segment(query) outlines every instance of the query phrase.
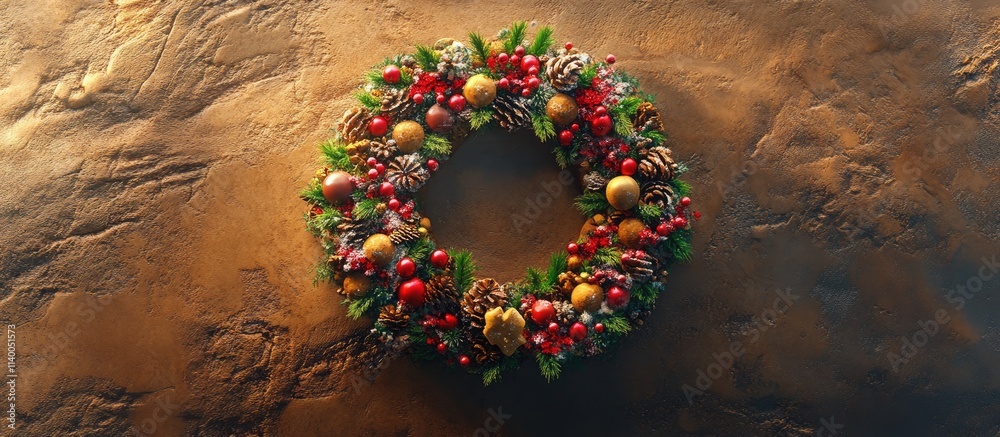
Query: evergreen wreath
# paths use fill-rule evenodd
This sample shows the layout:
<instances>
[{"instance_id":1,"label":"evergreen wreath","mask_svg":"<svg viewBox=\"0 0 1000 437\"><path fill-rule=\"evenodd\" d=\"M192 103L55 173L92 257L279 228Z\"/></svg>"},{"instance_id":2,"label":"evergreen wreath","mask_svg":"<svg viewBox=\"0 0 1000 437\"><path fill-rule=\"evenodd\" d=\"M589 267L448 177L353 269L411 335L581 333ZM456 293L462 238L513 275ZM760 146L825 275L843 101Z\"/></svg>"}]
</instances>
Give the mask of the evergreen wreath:
<instances>
[{"instance_id":1,"label":"evergreen wreath","mask_svg":"<svg viewBox=\"0 0 1000 437\"><path fill-rule=\"evenodd\" d=\"M441 39L432 46L417 46L415 53L388 58L365 75L366 83L354 94L360 106L346 110L335 138L321 144L323 166L300 196L312 207L306 215L307 228L320 239L325 253L317 268L317 280L338 282L352 319L367 315L376 320L369 338L381 363L407 351L417 357L436 360L481 374L485 385L498 380L503 372L518 367L524 358L533 357L547 380L555 379L569 360L600 354L614 345L649 313L663 287L670 264L691 259L691 218L701 218L690 210L689 186L676 177L687 169L670 158L662 121L651 96L640 91L637 80L614 67L613 54L601 62L567 44L555 51L552 28L544 27L529 42L526 22L518 22L489 39L470 32L468 46L452 39ZM546 270L528 269L525 279L507 284L475 276L476 267L468 251L438 249L430 237L431 221L420 213L414 199L416 192L471 132L497 125L504 130L531 129L540 140L553 143L556 160L561 167L577 166L584 191L574 202L588 219L579 239L553 255Z\"/></svg>"}]
</instances>

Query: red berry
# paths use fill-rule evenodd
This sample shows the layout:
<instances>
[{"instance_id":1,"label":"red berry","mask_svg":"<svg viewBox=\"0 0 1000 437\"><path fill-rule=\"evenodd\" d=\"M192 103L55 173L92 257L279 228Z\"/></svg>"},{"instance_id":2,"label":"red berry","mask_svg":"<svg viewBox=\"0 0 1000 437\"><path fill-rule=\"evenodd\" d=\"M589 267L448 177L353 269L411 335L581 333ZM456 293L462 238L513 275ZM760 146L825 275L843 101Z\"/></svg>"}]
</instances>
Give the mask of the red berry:
<instances>
[{"instance_id":1,"label":"red berry","mask_svg":"<svg viewBox=\"0 0 1000 437\"><path fill-rule=\"evenodd\" d=\"M374 167L378 162L375 157L371 157L366 160L366 162L367 166L372 167Z\"/></svg>"},{"instance_id":2,"label":"red berry","mask_svg":"<svg viewBox=\"0 0 1000 437\"><path fill-rule=\"evenodd\" d=\"M510 59L508 54L506 53L501 53L497 56L497 60L501 65L506 64L507 64Z\"/></svg>"},{"instance_id":3,"label":"red berry","mask_svg":"<svg viewBox=\"0 0 1000 437\"><path fill-rule=\"evenodd\" d=\"M435 267L440 268L445 268L450 261L449 255L443 250L438 249L433 252L430 257L431 264Z\"/></svg>"},{"instance_id":4,"label":"red berry","mask_svg":"<svg viewBox=\"0 0 1000 437\"><path fill-rule=\"evenodd\" d=\"M532 55L527 55L522 58L520 65L523 72L527 72L530 76L530 70L533 66L536 70L541 66L538 58Z\"/></svg>"},{"instance_id":5,"label":"red berry","mask_svg":"<svg viewBox=\"0 0 1000 437\"><path fill-rule=\"evenodd\" d=\"M577 254L579 251L579 245L576 243L569 243L567 246L567 252L571 254Z\"/></svg>"},{"instance_id":6,"label":"red berry","mask_svg":"<svg viewBox=\"0 0 1000 437\"><path fill-rule=\"evenodd\" d=\"M524 47L519 45L515 49L515 54L518 56L524 56L525 52L525 48Z\"/></svg>"},{"instance_id":7,"label":"red berry","mask_svg":"<svg viewBox=\"0 0 1000 437\"><path fill-rule=\"evenodd\" d=\"M405 257L399 260L396 265L396 271L400 276L408 278L414 275L416 270L416 266L412 259Z\"/></svg>"},{"instance_id":8,"label":"red berry","mask_svg":"<svg viewBox=\"0 0 1000 437\"><path fill-rule=\"evenodd\" d=\"M691 202L691 199L688 197L682 197L680 200L680 205L686 207L690 206Z\"/></svg>"},{"instance_id":9,"label":"red berry","mask_svg":"<svg viewBox=\"0 0 1000 437\"><path fill-rule=\"evenodd\" d=\"M559 330L559 325L555 322L551 322L548 324L547 331L551 334L557 334Z\"/></svg>"},{"instance_id":10,"label":"red berry","mask_svg":"<svg viewBox=\"0 0 1000 437\"><path fill-rule=\"evenodd\" d=\"M613 54L609 54L606 58L606 62L609 64L613 64L616 62L616 58Z\"/></svg>"},{"instance_id":11,"label":"red berry","mask_svg":"<svg viewBox=\"0 0 1000 437\"><path fill-rule=\"evenodd\" d=\"M627 262L631 260L631 256L627 253L623 253L620 257L622 262Z\"/></svg>"},{"instance_id":12,"label":"red berry","mask_svg":"<svg viewBox=\"0 0 1000 437\"><path fill-rule=\"evenodd\" d=\"M536 67L532 67L528 69L527 73L532 76L536 76L539 72L538 68Z\"/></svg>"},{"instance_id":13,"label":"red berry","mask_svg":"<svg viewBox=\"0 0 1000 437\"><path fill-rule=\"evenodd\" d=\"M604 331L604 325L601 323L596 323L594 327L594 330L599 333L605 332Z\"/></svg>"},{"instance_id":14,"label":"red berry","mask_svg":"<svg viewBox=\"0 0 1000 437\"><path fill-rule=\"evenodd\" d=\"M426 296L426 288L424 283L418 278L414 277L401 283L398 289L398 299L413 307L420 307L424 303Z\"/></svg>"},{"instance_id":15,"label":"red berry","mask_svg":"<svg viewBox=\"0 0 1000 437\"><path fill-rule=\"evenodd\" d=\"M388 129L388 122L384 117L380 116L375 116L369 123L368 129L371 134L376 137L380 137L386 134Z\"/></svg>"},{"instance_id":16,"label":"red berry","mask_svg":"<svg viewBox=\"0 0 1000 437\"><path fill-rule=\"evenodd\" d=\"M675 216L677 217L674 217L673 222L674 227L679 229L687 226L687 220L683 217L679 216Z\"/></svg>"},{"instance_id":17,"label":"red berry","mask_svg":"<svg viewBox=\"0 0 1000 437\"><path fill-rule=\"evenodd\" d=\"M421 94L415 94L412 98L413 102L418 105L419 105L423 104L424 100L424 96Z\"/></svg>"},{"instance_id":18,"label":"red berry","mask_svg":"<svg viewBox=\"0 0 1000 437\"><path fill-rule=\"evenodd\" d=\"M537 89L540 85L540 79L537 77L533 76L528 78L527 82L527 86L532 89Z\"/></svg>"},{"instance_id":19,"label":"red berry","mask_svg":"<svg viewBox=\"0 0 1000 437\"><path fill-rule=\"evenodd\" d=\"M385 168L384 164L378 163L374 166L374 168L380 175L384 173L385 172Z\"/></svg>"},{"instance_id":20,"label":"red berry","mask_svg":"<svg viewBox=\"0 0 1000 437\"><path fill-rule=\"evenodd\" d=\"M384 68L382 76L385 81L391 84L394 84L399 82L401 78L401 73L400 68L394 65L389 65Z\"/></svg>"},{"instance_id":21,"label":"red berry","mask_svg":"<svg viewBox=\"0 0 1000 437\"><path fill-rule=\"evenodd\" d=\"M695 211L694 214L694 216L696 220L700 220L701 216L701 213L699 211Z\"/></svg>"},{"instance_id":22,"label":"red berry","mask_svg":"<svg viewBox=\"0 0 1000 437\"><path fill-rule=\"evenodd\" d=\"M426 344L431 345L433 345L437 343L437 340L431 337L428 337L426 341Z\"/></svg>"},{"instance_id":23,"label":"red berry","mask_svg":"<svg viewBox=\"0 0 1000 437\"><path fill-rule=\"evenodd\" d=\"M531 93L531 90L528 88L524 88L521 93L523 97L529 97Z\"/></svg>"},{"instance_id":24,"label":"red berry","mask_svg":"<svg viewBox=\"0 0 1000 437\"><path fill-rule=\"evenodd\" d=\"M623 306L627 303L629 299L629 295L628 291L620 287L616 286L612 286L606 293L606 297L609 307L615 308Z\"/></svg>"},{"instance_id":25,"label":"red berry","mask_svg":"<svg viewBox=\"0 0 1000 437\"><path fill-rule=\"evenodd\" d=\"M589 276L587 279L588 284L595 284L597 283L599 278L595 276Z\"/></svg>"},{"instance_id":26,"label":"red berry","mask_svg":"<svg viewBox=\"0 0 1000 437\"><path fill-rule=\"evenodd\" d=\"M368 171L367 175L370 180L374 180L378 178L379 174L377 170L373 168Z\"/></svg>"},{"instance_id":27,"label":"red berry","mask_svg":"<svg viewBox=\"0 0 1000 437\"><path fill-rule=\"evenodd\" d=\"M570 328L570 337L576 340L581 340L586 338L588 329L584 324L579 322L575 322Z\"/></svg>"},{"instance_id":28,"label":"red berry","mask_svg":"<svg viewBox=\"0 0 1000 437\"><path fill-rule=\"evenodd\" d=\"M433 159L428 159L427 164L429 170L431 171L435 171L439 168L439 164L437 160Z\"/></svg>"},{"instance_id":29,"label":"red berry","mask_svg":"<svg viewBox=\"0 0 1000 437\"><path fill-rule=\"evenodd\" d=\"M573 48L573 44L570 42L566 42L565 45L565 49L568 51L572 49Z\"/></svg>"},{"instance_id":30,"label":"red berry","mask_svg":"<svg viewBox=\"0 0 1000 437\"><path fill-rule=\"evenodd\" d=\"M531 319L537 324L541 326L553 319L556 315L556 311L552 303L547 300L538 300L532 305L531 312Z\"/></svg>"},{"instance_id":31,"label":"red berry","mask_svg":"<svg viewBox=\"0 0 1000 437\"><path fill-rule=\"evenodd\" d=\"M574 137L573 133L569 130L562 130L559 134L559 141L561 145L567 146L571 145Z\"/></svg>"},{"instance_id":32,"label":"red berry","mask_svg":"<svg viewBox=\"0 0 1000 437\"><path fill-rule=\"evenodd\" d=\"M386 197L392 197L395 193L395 189L393 185L389 182L383 182L379 188L379 195Z\"/></svg>"},{"instance_id":33,"label":"red berry","mask_svg":"<svg viewBox=\"0 0 1000 437\"><path fill-rule=\"evenodd\" d=\"M453 329L458 326L458 321L457 317L449 313L445 315L440 324L441 327L445 329Z\"/></svg>"},{"instance_id":34,"label":"red berry","mask_svg":"<svg viewBox=\"0 0 1000 437\"><path fill-rule=\"evenodd\" d=\"M630 176L636 172L637 168L637 163L634 159L630 158L626 158L621 165L621 172L623 175Z\"/></svg>"},{"instance_id":35,"label":"red berry","mask_svg":"<svg viewBox=\"0 0 1000 437\"><path fill-rule=\"evenodd\" d=\"M452 111L459 112L465 109L466 104L466 100L463 95L459 94L455 94L449 99L448 104Z\"/></svg>"},{"instance_id":36,"label":"red berry","mask_svg":"<svg viewBox=\"0 0 1000 437\"><path fill-rule=\"evenodd\" d=\"M447 350L447 346L446 344L442 342L443 343L438 343L436 348L439 353L444 354Z\"/></svg>"},{"instance_id":37,"label":"red berry","mask_svg":"<svg viewBox=\"0 0 1000 437\"><path fill-rule=\"evenodd\" d=\"M606 115L607 113L607 108L604 106L600 106L595 109L595 115L600 116Z\"/></svg>"},{"instance_id":38,"label":"red berry","mask_svg":"<svg viewBox=\"0 0 1000 437\"><path fill-rule=\"evenodd\" d=\"M509 80L505 77L503 78L501 78L498 82L498 86L502 88L507 89L509 86Z\"/></svg>"},{"instance_id":39,"label":"red berry","mask_svg":"<svg viewBox=\"0 0 1000 437\"><path fill-rule=\"evenodd\" d=\"M444 95L445 94L437 94L436 99L436 103L444 105L443 104L445 103L446 99Z\"/></svg>"},{"instance_id":40,"label":"red berry","mask_svg":"<svg viewBox=\"0 0 1000 437\"><path fill-rule=\"evenodd\" d=\"M576 132L580 130L580 125L577 123L573 123L570 128L572 132Z\"/></svg>"},{"instance_id":41,"label":"red berry","mask_svg":"<svg viewBox=\"0 0 1000 437\"><path fill-rule=\"evenodd\" d=\"M511 56L510 59L511 64L518 65L519 65L520 61L520 55L514 54L516 55Z\"/></svg>"},{"instance_id":42,"label":"red berry","mask_svg":"<svg viewBox=\"0 0 1000 437\"><path fill-rule=\"evenodd\" d=\"M658 235L664 236L669 235L673 230L673 225L667 222L663 222L656 227L656 231Z\"/></svg>"},{"instance_id":43,"label":"red berry","mask_svg":"<svg viewBox=\"0 0 1000 437\"><path fill-rule=\"evenodd\" d=\"M595 118L591 123L591 129L595 136L603 136L608 134L611 130L612 126L612 122L609 116L605 115Z\"/></svg>"},{"instance_id":44,"label":"red berry","mask_svg":"<svg viewBox=\"0 0 1000 437\"><path fill-rule=\"evenodd\" d=\"M462 354L459 358L459 364L464 367L465 367L469 366L470 362L471 362L469 357Z\"/></svg>"},{"instance_id":45,"label":"red berry","mask_svg":"<svg viewBox=\"0 0 1000 437\"><path fill-rule=\"evenodd\" d=\"M394 199L390 199L387 203L388 208L393 211L398 211L401 205L398 199L392 198Z\"/></svg>"}]
</instances>

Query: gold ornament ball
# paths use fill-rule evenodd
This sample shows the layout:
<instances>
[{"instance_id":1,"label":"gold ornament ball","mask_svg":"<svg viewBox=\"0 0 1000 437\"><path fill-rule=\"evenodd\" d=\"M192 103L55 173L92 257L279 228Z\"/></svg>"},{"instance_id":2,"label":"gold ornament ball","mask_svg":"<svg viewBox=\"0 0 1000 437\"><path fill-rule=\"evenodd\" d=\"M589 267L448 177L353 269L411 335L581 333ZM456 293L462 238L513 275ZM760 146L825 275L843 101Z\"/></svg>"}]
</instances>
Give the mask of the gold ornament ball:
<instances>
[{"instance_id":1,"label":"gold ornament ball","mask_svg":"<svg viewBox=\"0 0 1000 437\"><path fill-rule=\"evenodd\" d=\"M407 120L399 123L393 128L392 137L400 151L404 153L412 153L418 150L423 144L425 137L424 128L418 123L411 120Z\"/></svg>"},{"instance_id":2,"label":"gold ornament ball","mask_svg":"<svg viewBox=\"0 0 1000 437\"><path fill-rule=\"evenodd\" d=\"M371 288L372 284L370 279L361 272L356 272L350 274L344 278L342 288L346 294L352 297L363 297Z\"/></svg>"},{"instance_id":3,"label":"gold ornament ball","mask_svg":"<svg viewBox=\"0 0 1000 437\"><path fill-rule=\"evenodd\" d=\"M599 285L586 283L583 283L576 286L573 291L571 297L572 304L577 311L584 312L591 312L596 311L600 308L604 298L604 291Z\"/></svg>"},{"instance_id":4,"label":"gold ornament ball","mask_svg":"<svg viewBox=\"0 0 1000 437\"><path fill-rule=\"evenodd\" d=\"M363 245L363 250L367 259L379 266L386 266L391 262L394 256L395 248L388 235L377 233L367 238Z\"/></svg>"},{"instance_id":5,"label":"gold ornament ball","mask_svg":"<svg viewBox=\"0 0 1000 437\"><path fill-rule=\"evenodd\" d=\"M546 114L556 125L563 126L567 125L577 118L579 111L579 107L573 98L565 94L557 93L546 103Z\"/></svg>"},{"instance_id":6,"label":"gold ornament ball","mask_svg":"<svg viewBox=\"0 0 1000 437\"><path fill-rule=\"evenodd\" d=\"M638 201L640 191L640 187L636 180L629 176L617 176L608 182L606 190L606 195L609 202L616 210L626 210L630 209L636 205Z\"/></svg>"},{"instance_id":7,"label":"gold ornament ball","mask_svg":"<svg viewBox=\"0 0 1000 437\"><path fill-rule=\"evenodd\" d=\"M429 230L432 229L431 223L430 219L426 217L422 217L419 221L419 226Z\"/></svg>"},{"instance_id":8,"label":"gold ornament ball","mask_svg":"<svg viewBox=\"0 0 1000 437\"><path fill-rule=\"evenodd\" d=\"M476 74L468 79L463 89L463 94L467 102L475 108L481 108L492 103L496 96L496 86L492 79L482 74Z\"/></svg>"},{"instance_id":9,"label":"gold ornament ball","mask_svg":"<svg viewBox=\"0 0 1000 437\"><path fill-rule=\"evenodd\" d=\"M637 249L640 245L640 234L646 227L644 223L640 220L635 218L628 218L619 223L618 234L619 240L629 248Z\"/></svg>"},{"instance_id":10,"label":"gold ornament ball","mask_svg":"<svg viewBox=\"0 0 1000 437\"><path fill-rule=\"evenodd\" d=\"M583 258L578 255L572 255L567 258L567 263L569 270L576 272L582 267L583 263Z\"/></svg>"}]
</instances>

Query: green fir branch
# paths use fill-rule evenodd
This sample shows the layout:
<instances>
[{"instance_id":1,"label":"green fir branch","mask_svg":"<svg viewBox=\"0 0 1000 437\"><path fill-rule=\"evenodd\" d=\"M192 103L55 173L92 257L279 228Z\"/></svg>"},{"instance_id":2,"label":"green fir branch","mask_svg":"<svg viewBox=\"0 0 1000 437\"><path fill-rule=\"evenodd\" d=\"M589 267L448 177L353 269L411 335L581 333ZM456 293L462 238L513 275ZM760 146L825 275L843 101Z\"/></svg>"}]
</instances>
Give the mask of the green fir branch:
<instances>
[{"instance_id":1,"label":"green fir branch","mask_svg":"<svg viewBox=\"0 0 1000 437\"><path fill-rule=\"evenodd\" d=\"M613 107L612 107L610 112L615 113L622 113L630 117L635 115L639 106L645 101L642 97L630 96L622 99Z\"/></svg>"},{"instance_id":2,"label":"green fir branch","mask_svg":"<svg viewBox=\"0 0 1000 437\"><path fill-rule=\"evenodd\" d=\"M632 121L628 115L623 112L618 113L613 113L612 116L615 132L622 137L630 136L634 133L634 129Z\"/></svg>"},{"instance_id":3,"label":"green fir branch","mask_svg":"<svg viewBox=\"0 0 1000 437\"><path fill-rule=\"evenodd\" d=\"M660 292L659 288L663 285L660 283L654 283L646 282L633 287L631 297L631 301L644 308L649 308L653 306Z\"/></svg>"},{"instance_id":4,"label":"green fir branch","mask_svg":"<svg viewBox=\"0 0 1000 437\"><path fill-rule=\"evenodd\" d=\"M631 325L625 317L614 315L606 318L603 322L606 332L611 334L624 335L631 331Z\"/></svg>"},{"instance_id":5,"label":"green fir branch","mask_svg":"<svg viewBox=\"0 0 1000 437\"><path fill-rule=\"evenodd\" d=\"M376 97L370 93L364 90L357 90L354 94L355 99L364 107L368 110L372 112L377 112L381 110L381 100Z\"/></svg>"},{"instance_id":6,"label":"green fir branch","mask_svg":"<svg viewBox=\"0 0 1000 437\"><path fill-rule=\"evenodd\" d=\"M555 137L555 128L553 122L543 113L533 113L531 117L535 135L543 142L547 141Z\"/></svg>"},{"instance_id":7,"label":"green fir branch","mask_svg":"<svg viewBox=\"0 0 1000 437\"><path fill-rule=\"evenodd\" d=\"M320 148L325 164L335 170L342 170L351 172L356 170L356 166L350 162L350 158L344 146L332 140L325 140L320 146Z\"/></svg>"},{"instance_id":8,"label":"green fir branch","mask_svg":"<svg viewBox=\"0 0 1000 437\"><path fill-rule=\"evenodd\" d=\"M457 251L453 250L448 253L453 260L454 266L453 279L457 290L464 293L471 288L475 279L475 273L478 268L474 262L471 254L468 250Z\"/></svg>"},{"instance_id":9,"label":"green fir branch","mask_svg":"<svg viewBox=\"0 0 1000 437\"><path fill-rule=\"evenodd\" d=\"M604 194L600 192L588 192L576 197L575 204L583 215L588 217L603 213L611 206Z\"/></svg>"},{"instance_id":10,"label":"green fir branch","mask_svg":"<svg viewBox=\"0 0 1000 437\"><path fill-rule=\"evenodd\" d=\"M323 212L307 220L307 225L309 229L314 235L318 235L324 230L332 232L341 221L342 219L342 215L340 211L331 207L324 207Z\"/></svg>"},{"instance_id":11,"label":"green fir branch","mask_svg":"<svg viewBox=\"0 0 1000 437\"><path fill-rule=\"evenodd\" d=\"M671 254L673 258L680 262L689 262L693 257L693 250L690 239L691 239L691 235L690 230L682 229L671 233L664 245Z\"/></svg>"},{"instance_id":12,"label":"green fir branch","mask_svg":"<svg viewBox=\"0 0 1000 437\"><path fill-rule=\"evenodd\" d=\"M546 378L547 382L551 382L553 380L558 378L561 372L561 365L555 356L539 353L535 355L535 356L542 375Z\"/></svg>"},{"instance_id":13,"label":"green fir branch","mask_svg":"<svg viewBox=\"0 0 1000 437\"><path fill-rule=\"evenodd\" d=\"M431 253L435 250L435 245L431 240L425 237L425 238L418 239L413 241L407 252L408 257L412 259L417 265L427 265L427 261L430 257Z\"/></svg>"},{"instance_id":14,"label":"green fir branch","mask_svg":"<svg viewBox=\"0 0 1000 437\"><path fill-rule=\"evenodd\" d=\"M505 51L509 54L513 54L517 46L521 45L525 38L527 33L527 27L528 25L526 21L514 22L507 33L507 38L504 44Z\"/></svg>"},{"instance_id":15,"label":"green fir branch","mask_svg":"<svg viewBox=\"0 0 1000 437\"><path fill-rule=\"evenodd\" d=\"M609 265L619 267L621 266L621 258L622 254L621 251L614 247L603 247L596 250L590 261L590 265Z\"/></svg>"},{"instance_id":16,"label":"green fir branch","mask_svg":"<svg viewBox=\"0 0 1000 437\"><path fill-rule=\"evenodd\" d=\"M545 276L544 291L547 292L549 291L558 284L558 276L568 270L568 254L564 251L559 251L552 254L550 260Z\"/></svg>"},{"instance_id":17,"label":"green fir branch","mask_svg":"<svg viewBox=\"0 0 1000 437\"><path fill-rule=\"evenodd\" d=\"M664 132L657 130L646 130L642 132L641 131L640 135L652 141L654 146L659 146L663 144L666 140L666 136Z\"/></svg>"},{"instance_id":18,"label":"green fir branch","mask_svg":"<svg viewBox=\"0 0 1000 437\"><path fill-rule=\"evenodd\" d=\"M378 293L373 291L361 297L353 298L349 301L343 301L348 303L347 316L355 320L361 317L375 306Z\"/></svg>"},{"instance_id":19,"label":"green fir branch","mask_svg":"<svg viewBox=\"0 0 1000 437\"><path fill-rule=\"evenodd\" d=\"M469 37L470 45L471 45L474 58L481 62L485 63L490 54L489 45L484 37L478 33L470 32Z\"/></svg>"},{"instance_id":20,"label":"green fir branch","mask_svg":"<svg viewBox=\"0 0 1000 437\"><path fill-rule=\"evenodd\" d=\"M430 46L418 45L415 52L414 57L423 70L430 72L437 71L437 65L440 61L440 54Z\"/></svg>"},{"instance_id":21,"label":"green fir branch","mask_svg":"<svg viewBox=\"0 0 1000 437\"><path fill-rule=\"evenodd\" d=\"M352 218L362 221L374 220L380 216L377 208L380 201L377 199L364 199L357 202L352 212Z\"/></svg>"},{"instance_id":22,"label":"green fir branch","mask_svg":"<svg viewBox=\"0 0 1000 437\"><path fill-rule=\"evenodd\" d=\"M450 155L452 148L451 144L445 136L434 134L429 134L425 136L423 145L419 150L422 156L426 158L432 158L438 160L444 160Z\"/></svg>"},{"instance_id":23,"label":"green fir branch","mask_svg":"<svg viewBox=\"0 0 1000 437\"><path fill-rule=\"evenodd\" d=\"M593 80L597 75L597 68L598 64L590 63L585 66L582 70L579 77L578 82L578 88L591 88Z\"/></svg>"},{"instance_id":24,"label":"green fir branch","mask_svg":"<svg viewBox=\"0 0 1000 437\"><path fill-rule=\"evenodd\" d=\"M683 180L675 178L668 183L673 187L677 197L678 198L690 196L691 192L691 186Z\"/></svg>"},{"instance_id":25,"label":"green fir branch","mask_svg":"<svg viewBox=\"0 0 1000 437\"><path fill-rule=\"evenodd\" d=\"M329 205L322 192L322 185L317 181L313 179L308 187L300 192L300 198L310 204L325 207Z\"/></svg>"},{"instance_id":26,"label":"green fir branch","mask_svg":"<svg viewBox=\"0 0 1000 437\"><path fill-rule=\"evenodd\" d=\"M639 205L638 210L638 214L640 219L644 222L648 224L652 224L656 222L663 216L664 212L660 207L654 205L646 204L644 205Z\"/></svg>"},{"instance_id":27,"label":"green fir branch","mask_svg":"<svg viewBox=\"0 0 1000 437\"><path fill-rule=\"evenodd\" d=\"M556 146L553 151L554 155L555 155L557 164L559 165L561 169L565 169L569 167L573 161L571 156L571 152L566 148L561 146Z\"/></svg>"},{"instance_id":28,"label":"green fir branch","mask_svg":"<svg viewBox=\"0 0 1000 437\"><path fill-rule=\"evenodd\" d=\"M501 380L502 369L500 365L496 365L487 369L483 371L482 378L484 386L488 386L492 384Z\"/></svg>"},{"instance_id":29,"label":"green fir branch","mask_svg":"<svg viewBox=\"0 0 1000 437\"><path fill-rule=\"evenodd\" d=\"M525 282L530 292L537 293L545 289L545 280L544 276L540 270L533 268L528 268L526 274L525 278Z\"/></svg>"},{"instance_id":30,"label":"green fir branch","mask_svg":"<svg viewBox=\"0 0 1000 437\"><path fill-rule=\"evenodd\" d=\"M483 108L473 109L470 120L470 124L473 130L477 130L489 124L493 119L495 110L491 107L488 106Z\"/></svg>"},{"instance_id":31,"label":"green fir branch","mask_svg":"<svg viewBox=\"0 0 1000 437\"><path fill-rule=\"evenodd\" d=\"M538 31L532 43L526 51L530 55L540 56L546 53L553 44L555 44L555 39L553 36L553 30L550 26L545 26Z\"/></svg>"},{"instance_id":32,"label":"green fir branch","mask_svg":"<svg viewBox=\"0 0 1000 437\"><path fill-rule=\"evenodd\" d=\"M321 283L332 281L335 274L334 270L329 266L328 257L323 255L314 267L315 273L313 284L315 286Z\"/></svg>"}]
</instances>

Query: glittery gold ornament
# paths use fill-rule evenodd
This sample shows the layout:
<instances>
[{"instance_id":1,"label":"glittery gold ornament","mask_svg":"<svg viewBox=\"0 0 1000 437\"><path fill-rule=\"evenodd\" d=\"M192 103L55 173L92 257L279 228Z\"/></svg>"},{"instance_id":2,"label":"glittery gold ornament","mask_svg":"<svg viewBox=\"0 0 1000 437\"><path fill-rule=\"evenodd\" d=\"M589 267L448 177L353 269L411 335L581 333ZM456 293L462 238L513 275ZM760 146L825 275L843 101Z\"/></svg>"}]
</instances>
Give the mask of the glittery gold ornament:
<instances>
[{"instance_id":1,"label":"glittery gold ornament","mask_svg":"<svg viewBox=\"0 0 1000 437\"><path fill-rule=\"evenodd\" d=\"M342 288L344 293L354 298L365 296L372 286L371 280L361 272L356 272L348 275L344 278Z\"/></svg>"},{"instance_id":2,"label":"glittery gold ornament","mask_svg":"<svg viewBox=\"0 0 1000 437\"><path fill-rule=\"evenodd\" d=\"M578 271L582 267L583 263L583 258L578 255L572 255L568 257L567 262L568 268L572 271Z\"/></svg>"},{"instance_id":3,"label":"glittery gold ornament","mask_svg":"<svg viewBox=\"0 0 1000 437\"><path fill-rule=\"evenodd\" d=\"M640 247L640 234L646 227L644 223L640 220L635 218L626 218L619 224L618 233L619 240L628 247L635 249Z\"/></svg>"},{"instance_id":4,"label":"glittery gold ornament","mask_svg":"<svg viewBox=\"0 0 1000 437\"><path fill-rule=\"evenodd\" d=\"M566 94L558 93L549 99L546 105L546 114L556 125L563 126L567 125L577 118L579 112L579 108L575 100Z\"/></svg>"},{"instance_id":5,"label":"glittery gold ornament","mask_svg":"<svg viewBox=\"0 0 1000 437\"><path fill-rule=\"evenodd\" d=\"M606 195L609 202L616 210L627 210L633 207L637 204L640 192L640 188L636 180L629 176L617 176L609 181L606 190Z\"/></svg>"},{"instance_id":6,"label":"glittery gold ornament","mask_svg":"<svg viewBox=\"0 0 1000 437\"><path fill-rule=\"evenodd\" d=\"M476 74L468 79L463 89L463 95L469 104L476 108L481 108L492 103L497 94L496 86L492 79L482 74Z\"/></svg>"},{"instance_id":7,"label":"glittery gold ornament","mask_svg":"<svg viewBox=\"0 0 1000 437\"><path fill-rule=\"evenodd\" d=\"M576 286L573 290L571 297L572 304L577 311L584 312L592 312L599 309L604 299L604 291L600 286L595 284L584 283Z\"/></svg>"},{"instance_id":8,"label":"glittery gold ornament","mask_svg":"<svg viewBox=\"0 0 1000 437\"><path fill-rule=\"evenodd\" d=\"M431 223L430 219L426 217L422 217L419 221L419 226L429 230L432 229Z\"/></svg>"},{"instance_id":9,"label":"glittery gold ornament","mask_svg":"<svg viewBox=\"0 0 1000 437\"><path fill-rule=\"evenodd\" d=\"M396 124L392 132L392 138L395 140L397 148L403 153L409 154L418 150L422 145L424 141L425 135L423 127L417 122L411 120L407 120Z\"/></svg>"},{"instance_id":10,"label":"glittery gold ornament","mask_svg":"<svg viewBox=\"0 0 1000 437\"><path fill-rule=\"evenodd\" d=\"M525 320L517 310L513 308L509 308L505 311L500 307L496 307L486 312L484 317L485 321L484 335L490 343L499 347L506 356L510 356L522 345L527 342L523 335L523 331L525 324Z\"/></svg>"},{"instance_id":11,"label":"glittery gold ornament","mask_svg":"<svg viewBox=\"0 0 1000 437\"><path fill-rule=\"evenodd\" d=\"M363 250L367 259L379 266L384 266L389 264L393 260L395 248L389 236L384 234L376 233L367 238L363 245Z\"/></svg>"}]
</instances>

